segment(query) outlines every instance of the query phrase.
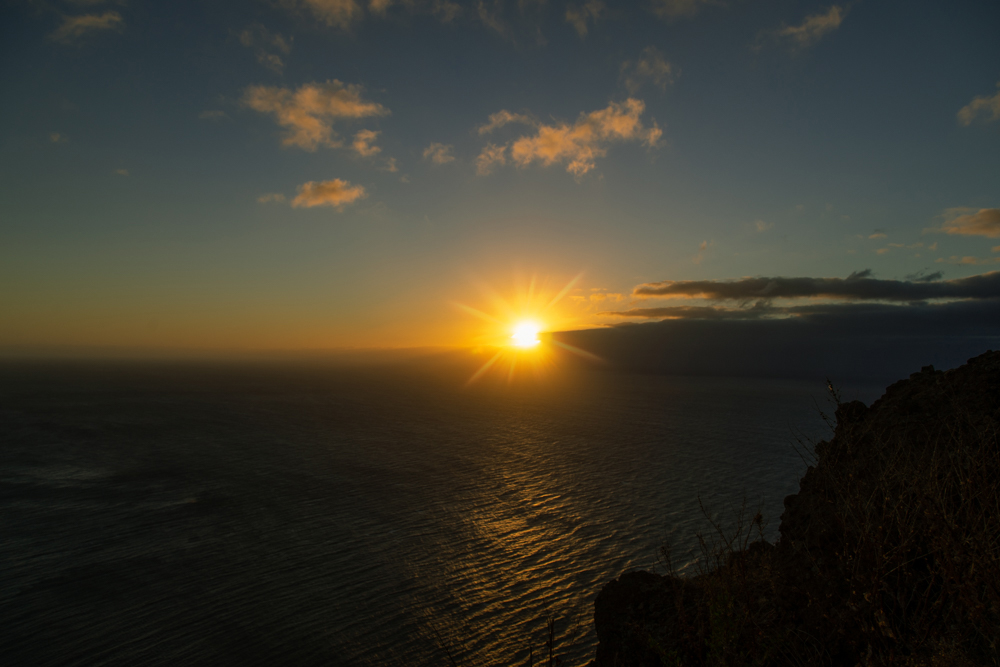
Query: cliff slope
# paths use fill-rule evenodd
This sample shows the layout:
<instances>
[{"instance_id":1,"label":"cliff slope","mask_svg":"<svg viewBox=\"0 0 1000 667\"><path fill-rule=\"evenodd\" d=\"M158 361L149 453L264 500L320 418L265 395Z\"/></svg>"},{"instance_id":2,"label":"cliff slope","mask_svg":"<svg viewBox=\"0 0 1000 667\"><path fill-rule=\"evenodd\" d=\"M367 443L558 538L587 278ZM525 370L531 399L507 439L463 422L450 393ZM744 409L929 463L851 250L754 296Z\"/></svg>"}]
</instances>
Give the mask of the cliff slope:
<instances>
[{"instance_id":1,"label":"cliff slope","mask_svg":"<svg viewBox=\"0 0 1000 667\"><path fill-rule=\"evenodd\" d=\"M883 665L1000 665L1000 352L987 352L946 373L928 367L891 386L870 408L859 402L838 403L834 437L815 446L816 461L801 480L799 493L786 498L776 546L751 541L758 527L756 516L706 546L701 573L687 578L643 572L627 573L603 587L595 603L595 623L599 640L594 665Z\"/></svg>"}]
</instances>

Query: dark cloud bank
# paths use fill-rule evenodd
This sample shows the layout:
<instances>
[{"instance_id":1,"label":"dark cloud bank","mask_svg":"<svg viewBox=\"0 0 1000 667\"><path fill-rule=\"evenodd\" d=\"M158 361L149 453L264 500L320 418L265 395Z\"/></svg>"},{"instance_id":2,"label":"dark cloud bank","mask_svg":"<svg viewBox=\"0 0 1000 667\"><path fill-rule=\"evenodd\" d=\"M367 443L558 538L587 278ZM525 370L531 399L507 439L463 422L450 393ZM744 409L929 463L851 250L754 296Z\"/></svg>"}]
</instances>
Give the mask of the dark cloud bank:
<instances>
[{"instance_id":1,"label":"dark cloud bank","mask_svg":"<svg viewBox=\"0 0 1000 667\"><path fill-rule=\"evenodd\" d=\"M902 301L916 301L947 298L968 298L979 299L1000 296L1000 271L945 281L939 280L941 273L904 281L872 278L870 270L853 273L845 279L836 278L784 277L757 277L731 281L668 281L639 285L633 292L634 296L687 297L702 297L712 299L761 299L819 297L843 299Z\"/></svg>"},{"instance_id":2,"label":"dark cloud bank","mask_svg":"<svg viewBox=\"0 0 1000 667\"><path fill-rule=\"evenodd\" d=\"M821 378L852 380L893 381L932 363L937 368L951 368L988 349L1000 349L1000 272L941 282L936 275L904 281L875 280L866 271L846 279L757 278L734 281L690 281L641 285L635 292L656 286L672 290L669 294L714 294L716 299L758 299L746 307L692 306L634 309L619 314L626 317L675 317L669 320L553 334L554 340L586 351L603 359L608 367L643 372L675 374ZM839 303L774 306L765 298L817 296L852 300ZM926 303L918 300L949 297L963 300L944 303Z\"/></svg>"}]
</instances>

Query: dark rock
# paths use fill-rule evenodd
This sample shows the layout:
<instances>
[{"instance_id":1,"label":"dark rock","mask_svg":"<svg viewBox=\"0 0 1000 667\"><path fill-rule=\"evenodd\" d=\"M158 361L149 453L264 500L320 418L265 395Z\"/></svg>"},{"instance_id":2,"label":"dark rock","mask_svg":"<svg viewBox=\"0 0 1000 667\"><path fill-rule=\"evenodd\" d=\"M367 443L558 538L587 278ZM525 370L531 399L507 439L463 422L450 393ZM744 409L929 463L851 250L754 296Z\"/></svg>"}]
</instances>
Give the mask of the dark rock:
<instances>
[{"instance_id":1,"label":"dark rock","mask_svg":"<svg viewBox=\"0 0 1000 667\"><path fill-rule=\"evenodd\" d=\"M595 625L599 640L594 665L605 667L619 666L654 667L669 664L672 657L678 657L686 624L681 616L686 612L692 613L698 593L697 583L644 571L627 572L604 586L595 600Z\"/></svg>"},{"instance_id":2,"label":"dark rock","mask_svg":"<svg viewBox=\"0 0 1000 667\"><path fill-rule=\"evenodd\" d=\"M755 664L888 664L904 656L922 656L936 664L978 664L997 653L990 637L1000 636L1000 559L990 545L1000 540L995 513L1000 472L1000 352L988 352L944 373L929 366L888 387L884 395L869 407L857 401L837 405L835 436L815 446L816 460L801 479L799 493L786 497L776 546L759 542L720 561L720 569L687 579L631 571L606 585L595 600L595 625L599 640L594 667L726 663L754 655ZM725 653L718 632L720 600L726 602L726 615L754 631L725 638L736 653ZM923 608L907 602L919 587ZM968 503L973 492L982 509ZM917 630L907 625L912 621L924 624Z\"/></svg>"}]
</instances>

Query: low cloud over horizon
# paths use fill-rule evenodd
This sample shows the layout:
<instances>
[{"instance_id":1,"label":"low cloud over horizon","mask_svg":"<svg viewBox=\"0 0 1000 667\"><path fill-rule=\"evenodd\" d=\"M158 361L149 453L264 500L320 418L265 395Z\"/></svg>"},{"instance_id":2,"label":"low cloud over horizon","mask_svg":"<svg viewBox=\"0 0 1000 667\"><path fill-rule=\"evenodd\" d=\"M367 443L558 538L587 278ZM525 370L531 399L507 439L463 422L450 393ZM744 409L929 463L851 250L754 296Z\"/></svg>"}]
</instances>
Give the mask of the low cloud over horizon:
<instances>
[{"instance_id":1,"label":"low cloud over horizon","mask_svg":"<svg viewBox=\"0 0 1000 667\"><path fill-rule=\"evenodd\" d=\"M957 279L939 280L940 273L909 280L890 280L873 278L871 269L853 273L846 278L781 277L749 277L733 280L666 281L641 284L633 289L633 296L641 298L700 298L714 300L734 300L820 298L851 300L910 301L937 299L1000 298L1000 271L991 272Z\"/></svg>"},{"instance_id":2,"label":"low cloud over horizon","mask_svg":"<svg viewBox=\"0 0 1000 667\"><path fill-rule=\"evenodd\" d=\"M707 301L710 305L691 305L634 307L623 310L598 312L599 316L629 319L659 319L746 320L797 317L810 315L861 312L864 308L887 307L902 309L931 302L978 301L994 301L1000 304L1000 270L962 278L942 280L942 272L912 274L902 281L873 278L870 269L853 273L846 278L780 277L749 277L733 280L665 281L637 285L632 292L633 299L695 299Z\"/></svg>"}]
</instances>

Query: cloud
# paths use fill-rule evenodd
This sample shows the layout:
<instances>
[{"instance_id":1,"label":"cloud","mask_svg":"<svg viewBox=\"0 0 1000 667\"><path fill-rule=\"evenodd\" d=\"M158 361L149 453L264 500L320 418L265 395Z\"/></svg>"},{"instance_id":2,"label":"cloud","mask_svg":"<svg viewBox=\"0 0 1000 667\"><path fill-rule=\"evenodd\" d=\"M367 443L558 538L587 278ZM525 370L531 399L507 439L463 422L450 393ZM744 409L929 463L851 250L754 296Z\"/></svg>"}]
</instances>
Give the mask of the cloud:
<instances>
[{"instance_id":1,"label":"cloud","mask_svg":"<svg viewBox=\"0 0 1000 667\"><path fill-rule=\"evenodd\" d=\"M257 198L258 203L280 202L284 202L286 199L285 195L281 193L265 193Z\"/></svg>"},{"instance_id":2,"label":"cloud","mask_svg":"<svg viewBox=\"0 0 1000 667\"><path fill-rule=\"evenodd\" d=\"M507 145L498 146L489 142L483 149L476 160L477 174L482 175L487 175L491 173L495 166L504 166L507 162Z\"/></svg>"},{"instance_id":3,"label":"cloud","mask_svg":"<svg viewBox=\"0 0 1000 667\"><path fill-rule=\"evenodd\" d=\"M513 113L506 110L501 110L490 115L487 123L477 128L477 132L481 135L489 133L506 125L512 123L519 123L531 126L537 126L538 122L529 115Z\"/></svg>"},{"instance_id":4,"label":"cloud","mask_svg":"<svg viewBox=\"0 0 1000 667\"><path fill-rule=\"evenodd\" d=\"M243 103L258 112L272 114L278 124L287 129L281 143L286 146L296 146L313 152L319 146L337 147L341 145L332 129L333 122L338 119L357 119L390 114L389 110L377 103L364 100L361 95L362 90L360 86L342 83L335 79L322 84L312 83L303 85L294 91L284 88L258 85L246 88Z\"/></svg>"},{"instance_id":5,"label":"cloud","mask_svg":"<svg viewBox=\"0 0 1000 667\"><path fill-rule=\"evenodd\" d=\"M283 71L285 65L282 55L286 56L290 54L292 46L292 38L286 38L279 33L275 34L270 33L263 25L255 24L241 31L238 39L242 45L253 50L256 60L264 66L280 75Z\"/></svg>"},{"instance_id":6,"label":"cloud","mask_svg":"<svg viewBox=\"0 0 1000 667\"><path fill-rule=\"evenodd\" d=\"M462 7L457 3L446 0L435 0L432 6L432 14L438 18L442 23L449 23L462 13Z\"/></svg>"},{"instance_id":7,"label":"cloud","mask_svg":"<svg viewBox=\"0 0 1000 667\"><path fill-rule=\"evenodd\" d=\"M395 157L387 158L385 165L380 169L383 171L394 173L398 171L397 161Z\"/></svg>"},{"instance_id":8,"label":"cloud","mask_svg":"<svg viewBox=\"0 0 1000 667\"><path fill-rule=\"evenodd\" d=\"M696 264L700 264L704 259L706 255L708 248L713 244L707 241L703 241L699 246L699 250L697 254L692 258L692 262Z\"/></svg>"},{"instance_id":9,"label":"cloud","mask_svg":"<svg viewBox=\"0 0 1000 667\"><path fill-rule=\"evenodd\" d=\"M774 315L774 309L759 303L751 308L725 308L709 306L682 306L651 308L636 308L623 311L605 311L597 315L626 318L661 319L755 319L768 315Z\"/></svg>"},{"instance_id":10,"label":"cloud","mask_svg":"<svg viewBox=\"0 0 1000 667\"><path fill-rule=\"evenodd\" d=\"M64 143L68 141L66 137L60 133L56 132L50 132L49 138L51 143Z\"/></svg>"},{"instance_id":11,"label":"cloud","mask_svg":"<svg viewBox=\"0 0 1000 667\"><path fill-rule=\"evenodd\" d=\"M851 304L835 303L781 306L776 306L767 300L759 300L749 305L741 307L703 306L674 306L650 308L636 308L620 311L599 311L598 316L615 317L629 319L647 319L744 320L770 319L822 315L833 315L846 312L867 312L879 308L902 309L912 307L928 307L923 301L908 305L868 304ZM996 296L981 299L987 302L995 301Z\"/></svg>"},{"instance_id":12,"label":"cloud","mask_svg":"<svg viewBox=\"0 0 1000 667\"><path fill-rule=\"evenodd\" d=\"M773 228L775 223L771 222L766 222L760 219L756 219L754 223L755 228L758 233L763 233Z\"/></svg>"},{"instance_id":13,"label":"cloud","mask_svg":"<svg viewBox=\"0 0 1000 667\"><path fill-rule=\"evenodd\" d=\"M963 235L982 236L990 238L1000 238L1000 208L993 208L989 209L981 209L977 212L972 212L968 209L951 209L946 212L946 216L954 216L945 222L941 229L945 233L955 235Z\"/></svg>"},{"instance_id":14,"label":"cloud","mask_svg":"<svg viewBox=\"0 0 1000 667\"><path fill-rule=\"evenodd\" d=\"M116 169L112 172L116 175L125 177L129 176L129 172L127 169L119 168L121 169Z\"/></svg>"},{"instance_id":15,"label":"cloud","mask_svg":"<svg viewBox=\"0 0 1000 667\"><path fill-rule=\"evenodd\" d=\"M906 280L918 282L930 282L939 280L943 277L943 273L940 270L929 274L925 274L926 268L916 273L905 276Z\"/></svg>"},{"instance_id":16,"label":"cloud","mask_svg":"<svg viewBox=\"0 0 1000 667\"><path fill-rule=\"evenodd\" d=\"M527 42L533 42L537 45L544 45L546 41L540 30L547 4L546 0L519 0L509 3L504 0L478 0L475 5L480 22L487 28L494 31L504 38L513 41L515 45ZM516 7L516 11L508 11L507 7Z\"/></svg>"},{"instance_id":17,"label":"cloud","mask_svg":"<svg viewBox=\"0 0 1000 667\"><path fill-rule=\"evenodd\" d=\"M272 4L277 4L293 11L305 9L328 27L344 30L349 30L357 23L365 18L366 8L369 16L381 19L387 18L393 9L412 15L430 14L443 23L449 23L464 12L461 5L451 0L272 0Z\"/></svg>"},{"instance_id":18,"label":"cloud","mask_svg":"<svg viewBox=\"0 0 1000 667\"><path fill-rule=\"evenodd\" d=\"M566 164L566 170L579 178L594 168L596 159L606 155L608 145L618 142L639 141L651 147L656 147L662 133L654 121L652 127L645 127L641 120L645 107L641 100L630 98L620 103L610 103L606 109L582 114L574 124L560 123L552 125L539 124L535 134L521 137L510 144L510 160L522 169L538 161L545 167L555 164ZM495 164L506 164L506 146L500 147L489 144L477 160L477 169L480 174L489 173Z\"/></svg>"},{"instance_id":19,"label":"cloud","mask_svg":"<svg viewBox=\"0 0 1000 667\"><path fill-rule=\"evenodd\" d=\"M806 17L802 24L793 26L784 26L769 33L763 33L761 37L769 36L773 39L790 43L793 49L804 49L816 43L825 35L839 28L847 14L847 8L836 5L832 5L825 13L816 14Z\"/></svg>"},{"instance_id":20,"label":"cloud","mask_svg":"<svg viewBox=\"0 0 1000 667\"><path fill-rule=\"evenodd\" d=\"M361 19L363 15L363 9L356 0L301 0L302 4L309 8L317 18L328 26L348 30L354 22Z\"/></svg>"},{"instance_id":21,"label":"cloud","mask_svg":"<svg viewBox=\"0 0 1000 667\"><path fill-rule=\"evenodd\" d=\"M380 132L365 129L357 132L351 147L356 153L362 157L371 157L381 152L381 148L373 144Z\"/></svg>"},{"instance_id":22,"label":"cloud","mask_svg":"<svg viewBox=\"0 0 1000 667\"><path fill-rule=\"evenodd\" d=\"M114 11L108 11L101 14L91 14L76 16L63 16L63 22L49 37L55 41L68 42L78 39L88 33L97 31L118 30L124 26L124 22L120 14Z\"/></svg>"},{"instance_id":23,"label":"cloud","mask_svg":"<svg viewBox=\"0 0 1000 667\"><path fill-rule=\"evenodd\" d=\"M331 206L341 211L345 206L368 196L365 190L361 185L353 186L347 181L338 178L332 180L320 182L309 181L298 188L298 195L292 200L291 205L296 208L310 208L318 206Z\"/></svg>"},{"instance_id":24,"label":"cloud","mask_svg":"<svg viewBox=\"0 0 1000 667\"><path fill-rule=\"evenodd\" d=\"M880 232L876 232L869 235L867 239L883 239L887 238L887 234Z\"/></svg>"},{"instance_id":25,"label":"cloud","mask_svg":"<svg viewBox=\"0 0 1000 667\"><path fill-rule=\"evenodd\" d=\"M572 5L568 5L565 13L565 20L573 26L581 38L585 37L588 33L588 20L596 25L601 15L606 9L605 3L600 0L588 0L582 5L578 6Z\"/></svg>"},{"instance_id":26,"label":"cloud","mask_svg":"<svg viewBox=\"0 0 1000 667\"><path fill-rule=\"evenodd\" d=\"M203 120L208 120L217 121L222 120L228 118L228 116L224 111L218 110L205 110L200 113L198 117Z\"/></svg>"},{"instance_id":27,"label":"cloud","mask_svg":"<svg viewBox=\"0 0 1000 667\"><path fill-rule=\"evenodd\" d=\"M823 298L853 300L918 301L933 299L991 298L1000 297L1000 271L946 281L934 280L906 281L874 279L868 271L853 274L846 279L835 278L787 277L750 277L737 280L665 281L639 285L633 291L633 296L669 298L704 298L714 300L743 300L789 298Z\"/></svg>"},{"instance_id":28,"label":"cloud","mask_svg":"<svg viewBox=\"0 0 1000 667\"><path fill-rule=\"evenodd\" d=\"M1000 252L1000 245L996 246L995 246L990 250L993 252Z\"/></svg>"},{"instance_id":29,"label":"cloud","mask_svg":"<svg viewBox=\"0 0 1000 667\"><path fill-rule=\"evenodd\" d=\"M995 121L1000 119L1000 89L996 94L990 97L984 96L977 96L967 105L958 111L957 118L959 123L964 126L969 126L981 113L985 118L985 122ZM1000 88L1000 82L996 85Z\"/></svg>"},{"instance_id":30,"label":"cloud","mask_svg":"<svg viewBox=\"0 0 1000 667\"><path fill-rule=\"evenodd\" d=\"M479 18L483 25L497 32L502 36L507 36L510 31L500 15L502 6L501 0L493 0L489 5L483 0L479 0L477 4L477 10Z\"/></svg>"},{"instance_id":31,"label":"cloud","mask_svg":"<svg viewBox=\"0 0 1000 667\"><path fill-rule=\"evenodd\" d=\"M1000 263L1000 257L992 258L979 258L972 256L959 257L954 255L947 258L939 258L934 262L961 265L982 265Z\"/></svg>"},{"instance_id":32,"label":"cloud","mask_svg":"<svg viewBox=\"0 0 1000 667\"><path fill-rule=\"evenodd\" d=\"M431 143L422 153L423 158L430 161L435 164L442 165L454 161L455 157L450 154L454 146L440 143Z\"/></svg>"},{"instance_id":33,"label":"cloud","mask_svg":"<svg viewBox=\"0 0 1000 667\"><path fill-rule=\"evenodd\" d=\"M626 88L630 93L635 94L643 84L648 82L665 92L667 86L673 84L679 74L679 70L665 59L662 53L654 47L650 46L644 49L639 59L634 63L625 60L621 67L621 77Z\"/></svg>"},{"instance_id":34,"label":"cloud","mask_svg":"<svg viewBox=\"0 0 1000 667\"><path fill-rule=\"evenodd\" d=\"M651 4L651 9L654 14L660 18L670 21L683 17L689 17L695 15L701 7L706 4L715 4L708 0L653 0Z\"/></svg>"}]
</instances>

